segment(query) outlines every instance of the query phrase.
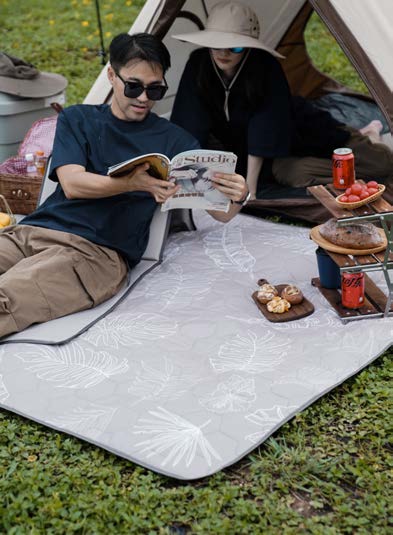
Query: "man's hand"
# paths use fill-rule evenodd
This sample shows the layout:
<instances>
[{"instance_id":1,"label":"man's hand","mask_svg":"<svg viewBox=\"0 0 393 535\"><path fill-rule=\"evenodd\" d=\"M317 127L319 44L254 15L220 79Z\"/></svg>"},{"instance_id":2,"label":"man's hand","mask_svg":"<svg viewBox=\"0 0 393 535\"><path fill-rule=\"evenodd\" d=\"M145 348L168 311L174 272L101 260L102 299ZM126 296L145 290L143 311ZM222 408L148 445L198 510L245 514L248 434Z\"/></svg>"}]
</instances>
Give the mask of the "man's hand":
<instances>
[{"instance_id":1,"label":"man's hand","mask_svg":"<svg viewBox=\"0 0 393 535\"><path fill-rule=\"evenodd\" d=\"M126 177L129 182L131 191L146 191L150 193L159 204L164 202L178 191L180 187L167 180L156 179L148 173L149 163L145 163L139 166L138 166Z\"/></svg>"},{"instance_id":2,"label":"man's hand","mask_svg":"<svg viewBox=\"0 0 393 535\"><path fill-rule=\"evenodd\" d=\"M215 188L223 193L228 198L233 201L239 201L245 198L248 192L247 184L243 176L236 174L221 173L215 172L212 178L212 181Z\"/></svg>"}]
</instances>

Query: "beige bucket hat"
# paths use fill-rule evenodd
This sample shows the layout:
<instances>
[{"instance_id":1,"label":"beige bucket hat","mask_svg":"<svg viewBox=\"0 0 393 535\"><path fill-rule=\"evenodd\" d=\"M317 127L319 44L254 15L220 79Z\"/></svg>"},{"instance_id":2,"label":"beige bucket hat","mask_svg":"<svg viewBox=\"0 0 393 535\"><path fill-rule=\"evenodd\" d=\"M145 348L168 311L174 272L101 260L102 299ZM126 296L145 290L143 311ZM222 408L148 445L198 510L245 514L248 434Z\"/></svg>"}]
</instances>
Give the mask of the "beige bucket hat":
<instances>
[{"instance_id":1,"label":"beige bucket hat","mask_svg":"<svg viewBox=\"0 0 393 535\"><path fill-rule=\"evenodd\" d=\"M5 93L22 97L39 98L48 97L56 94L64 90L68 83L66 78L58 74L39 71L32 65L16 57L0 52L0 91Z\"/></svg>"},{"instance_id":2,"label":"beige bucket hat","mask_svg":"<svg viewBox=\"0 0 393 535\"><path fill-rule=\"evenodd\" d=\"M208 17L205 30L184 34L172 35L173 38L209 48L232 48L236 47L255 48L264 50L276 57L283 58L283 56L259 40L260 29L259 24L258 17L251 8L239 2L229 1L221 1L213 7Z\"/></svg>"}]
</instances>

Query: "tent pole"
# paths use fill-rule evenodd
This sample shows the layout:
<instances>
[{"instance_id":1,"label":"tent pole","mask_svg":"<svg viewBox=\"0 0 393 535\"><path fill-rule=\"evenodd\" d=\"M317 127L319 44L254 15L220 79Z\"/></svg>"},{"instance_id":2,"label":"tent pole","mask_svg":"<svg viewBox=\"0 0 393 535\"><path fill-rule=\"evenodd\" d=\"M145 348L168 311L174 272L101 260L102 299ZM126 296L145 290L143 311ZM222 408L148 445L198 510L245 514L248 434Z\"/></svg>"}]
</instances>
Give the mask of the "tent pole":
<instances>
[{"instance_id":1,"label":"tent pole","mask_svg":"<svg viewBox=\"0 0 393 535\"><path fill-rule=\"evenodd\" d=\"M99 28L100 42L101 47L97 55L101 57L101 64L104 66L106 63L106 52L104 47L103 34L101 20L99 4L99 0L95 0L96 9L98 25Z\"/></svg>"}]
</instances>

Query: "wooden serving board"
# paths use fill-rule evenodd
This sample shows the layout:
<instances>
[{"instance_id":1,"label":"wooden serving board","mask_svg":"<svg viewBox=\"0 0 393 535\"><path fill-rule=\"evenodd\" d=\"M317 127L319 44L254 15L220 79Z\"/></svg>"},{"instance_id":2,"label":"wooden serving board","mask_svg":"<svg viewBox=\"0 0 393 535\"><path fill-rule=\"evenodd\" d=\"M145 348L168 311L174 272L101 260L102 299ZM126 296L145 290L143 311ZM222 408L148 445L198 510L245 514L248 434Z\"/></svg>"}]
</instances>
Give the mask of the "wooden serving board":
<instances>
[{"instance_id":1,"label":"wooden serving board","mask_svg":"<svg viewBox=\"0 0 393 535\"><path fill-rule=\"evenodd\" d=\"M383 239L383 244L377 247L366 249L355 249L347 248L333 244L320 235L319 228L323 225L321 225L312 228L310 232L310 238L321 247L326 250L334 253L355 255L366 255L375 253L380 252L386 249L387 245L387 239L385 233L383 229L377 228L377 230L381 235Z\"/></svg>"},{"instance_id":2,"label":"wooden serving board","mask_svg":"<svg viewBox=\"0 0 393 535\"><path fill-rule=\"evenodd\" d=\"M269 321L278 323L283 322L291 321L303 318L310 315L314 312L314 306L305 296L302 302L296 305L291 305L291 307L288 311L281 314L273 313L269 312L266 305L259 302L257 298L257 290L252 295L252 297L257 306L262 313ZM284 284L274 285L277 289L280 295L282 291L290 283ZM268 281L264 279L260 279L258 282L259 287L263 284L268 284Z\"/></svg>"}]
</instances>

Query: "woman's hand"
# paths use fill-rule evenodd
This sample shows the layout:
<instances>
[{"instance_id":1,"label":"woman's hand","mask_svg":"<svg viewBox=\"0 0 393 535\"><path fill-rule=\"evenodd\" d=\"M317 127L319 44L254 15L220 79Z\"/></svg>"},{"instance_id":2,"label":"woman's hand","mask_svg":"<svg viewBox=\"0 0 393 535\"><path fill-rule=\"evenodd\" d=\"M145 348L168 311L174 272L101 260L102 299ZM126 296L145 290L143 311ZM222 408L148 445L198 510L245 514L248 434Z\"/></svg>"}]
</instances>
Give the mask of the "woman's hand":
<instances>
[{"instance_id":1,"label":"woman's hand","mask_svg":"<svg viewBox=\"0 0 393 535\"><path fill-rule=\"evenodd\" d=\"M216 172L211 179L215 188L220 191L228 198L232 201L240 201L245 198L248 192L247 184L243 176L235 173L234 174L222 173Z\"/></svg>"},{"instance_id":2,"label":"woman's hand","mask_svg":"<svg viewBox=\"0 0 393 535\"><path fill-rule=\"evenodd\" d=\"M130 191L146 191L150 193L158 203L162 203L177 192L181 186L176 186L172 181L157 179L151 176L148 172L150 166L149 163L145 163L136 167L127 178L131 187L130 186Z\"/></svg>"}]
</instances>

